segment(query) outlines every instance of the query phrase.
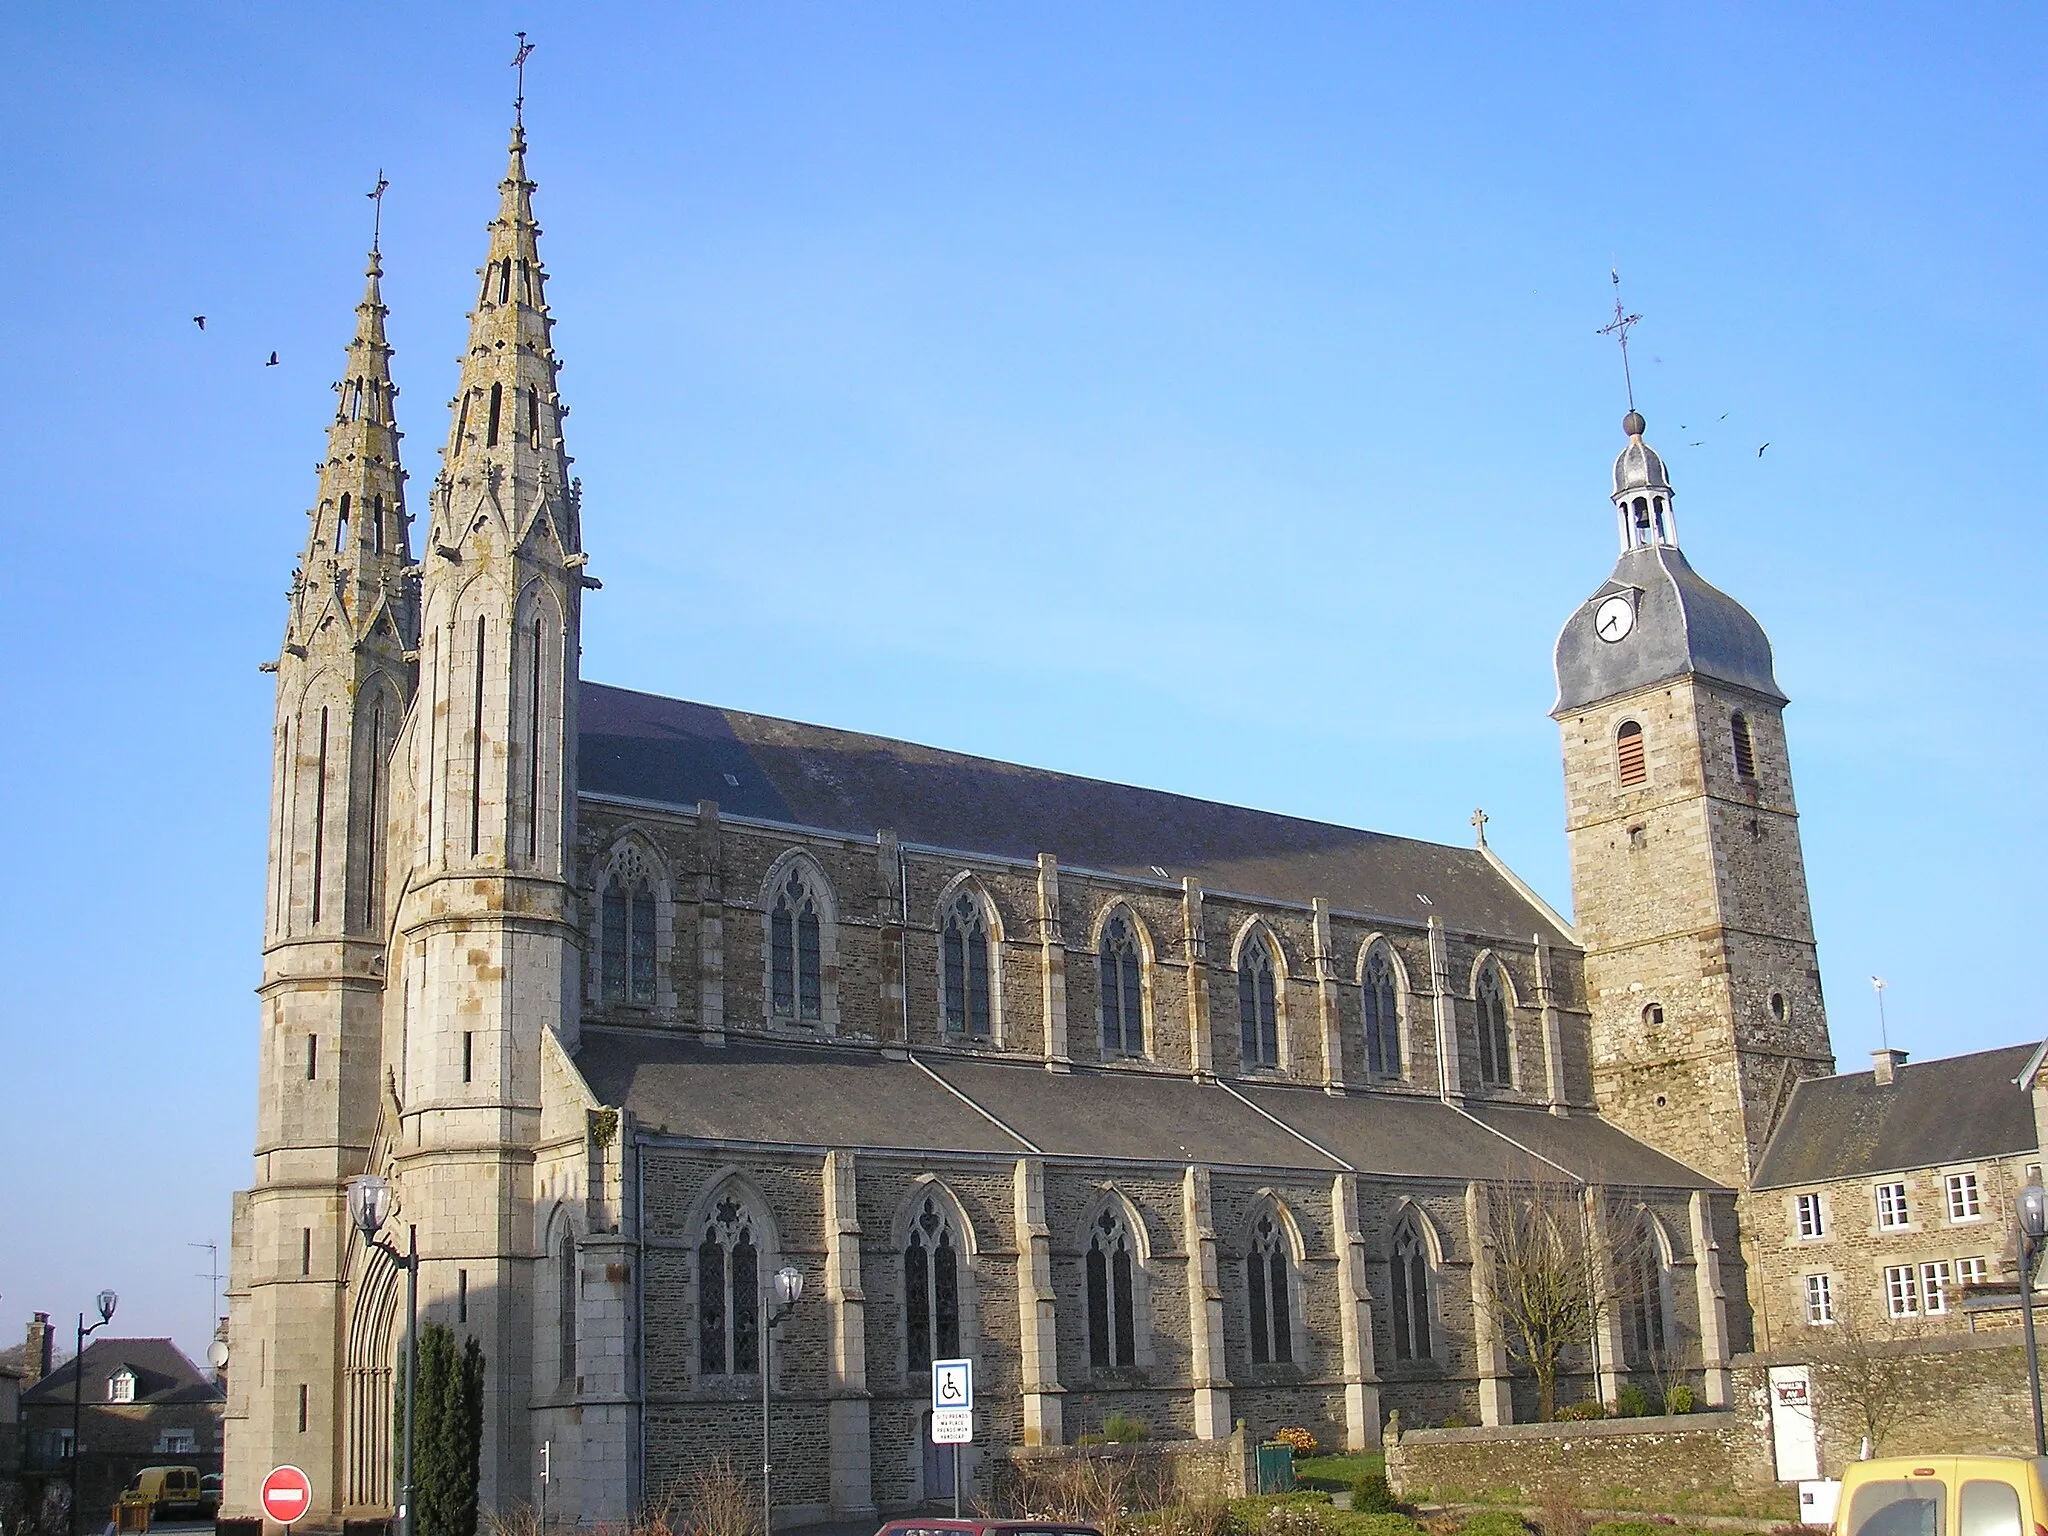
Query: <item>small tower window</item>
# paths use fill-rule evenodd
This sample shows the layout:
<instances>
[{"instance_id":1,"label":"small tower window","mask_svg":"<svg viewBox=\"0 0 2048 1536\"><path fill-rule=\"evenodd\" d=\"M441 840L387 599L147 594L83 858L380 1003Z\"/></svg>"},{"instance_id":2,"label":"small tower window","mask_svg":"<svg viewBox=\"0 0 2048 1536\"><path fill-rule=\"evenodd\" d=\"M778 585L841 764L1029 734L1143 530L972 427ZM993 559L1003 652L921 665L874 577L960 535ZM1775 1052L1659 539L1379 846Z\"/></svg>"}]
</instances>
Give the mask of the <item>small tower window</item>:
<instances>
[{"instance_id":1,"label":"small tower window","mask_svg":"<svg viewBox=\"0 0 2048 1536\"><path fill-rule=\"evenodd\" d=\"M1664 543L1669 541L1665 499L1660 496L1654 499L1655 517L1655 531L1657 542Z\"/></svg>"},{"instance_id":2,"label":"small tower window","mask_svg":"<svg viewBox=\"0 0 2048 1536\"><path fill-rule=\"evenodd\" d=\"M1616 747L1619 782L1622 788L1638 787L1646 783L1648 776L1645 739L1643 729L1638 722L1628 721L1622 724L1616 733Z\"/></svg>"},{"instance_id":3,"label":"small tower window","mask_svg":"<svg viewBox=\"0 0 2048 1536\"><path fill-rule=\"evenodd\" d=\"M502 385L494 382L490 388L486 446L494 447L498 445L502 408Z\"/></svg>"},{"instance_id":4,"label":"small tower window","mask_svg":"<svg viewBox=\"0 0 2048 1536\"><path fill-rule=\"evenodd\" d=\"M1633 517L1636 545L1647 547L1652 541L1652 534L1649 504L1644 498L1637 498L1633 503Z\"/></svg>"},{"instance_id":5,"label":"small tower window","mask_svg":"<svg viewBox=\"0 0 2048 1536\"><path fill-rule=\"evenodd\" d=\"M347 551L351 502L350 493L344 491L340 499L336 531L336 553L341 554Z\"/></svg>"},{"instance_id":6,"label":"small tower window","mask_svg":"<svg viewBox=\"0 0 2048 1536\"><path fill-rule=\"evenodd\" d=\"M501 304L509 301L510 293L511 259L507 258L501 265L500 274L499 292L498 299Z\"/></svg>"},{"instance_id":7,"label":"small tower window","mask_svg":"<svg viewBox=\"0 0 2048 1536\"><path fill-rule=\"evenodd\" d=\"M1664 1010L1661 1004L1653 1002L1645 1006L1642 1012L1643 1021L1646 1026L1653 1027L1661 1026L1664 1022Z\"/></svg>"},{"instance_id":8,"label":"small tower window","mask_svg":"<svg viewBox=\"0 0 2048 1536\"><path fill-rule=\"evenodd\" d=\"M540 417L537 388L530 386L527 391L529 440L531 448L538 450L540 446Z\"/></svg>"},{"instance_id":9,"label":"small tower window","mask_svg":"<svg viewBox=\"0 0 2048 1536\"><path fill-rule=\"evenodd\" d=\"M1737 712L1732 716L1731 728L1734 764L1737 777L1746 781L1754 781L1756 777L1754 745L1750 725L1744 713Z\"/></svg>"},{"instance_id":10,"label":"small tower window","mask_svg":"<svg viewBox=\"0 0 2048 1536\"><path fill-rule=\"evenodd\" d=\"M1770 1011L1775 1021L1782 1023L1786 1018L1788 1010L1785 995L1781 992L1772 992L1769 1001Z\"/></svg>"},{"instance_id":11,"label":"small tower window","mask_svg":"<svg viewBox=\"0 0 2048 1536\"><path fill-rule=\"evenodd\" d=\"M381 556L384 552L384 510L381 494L373 497L373 515L370 531L372 554Z\"/></svg>"},{"instance_id":12,"label":"small tower window","mask_svg":"<svg viewBox=\"0 0 2048 1536\"><path fill-rule=\"evenodd\" d=\"M458 452L467 440L467 426L469 417L472 392L463 391L456 429L456 445Z\"/></svg>"}]
</instances>

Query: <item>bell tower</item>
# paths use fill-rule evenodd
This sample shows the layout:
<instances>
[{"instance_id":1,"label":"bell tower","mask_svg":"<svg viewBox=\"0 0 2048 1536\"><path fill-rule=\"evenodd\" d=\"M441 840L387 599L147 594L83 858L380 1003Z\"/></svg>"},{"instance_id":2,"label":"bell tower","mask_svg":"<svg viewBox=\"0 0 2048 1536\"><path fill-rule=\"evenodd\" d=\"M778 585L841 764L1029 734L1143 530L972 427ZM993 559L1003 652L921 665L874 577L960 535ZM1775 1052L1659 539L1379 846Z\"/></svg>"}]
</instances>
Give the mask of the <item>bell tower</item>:
<instances>
[{"instance_id":1,"label":"bell tower","mask_svg":"<svg viewBox=\"0 0 2048 1536\"><path fill-rule=\"evenodd\" d=\"M1631 408L1612 478L1621 552L1611 575L1565 623L1555 649L1574 909L1586 956L1595 1092L1603 1113L1626 1131L1743 1192L1798 1080L1833 1071L1783 719L1769 640L1750 613L1696 574L1679 547L1672 492L1663 460L1645 441L1645 419Z\"/></svg>"}]
</instances>

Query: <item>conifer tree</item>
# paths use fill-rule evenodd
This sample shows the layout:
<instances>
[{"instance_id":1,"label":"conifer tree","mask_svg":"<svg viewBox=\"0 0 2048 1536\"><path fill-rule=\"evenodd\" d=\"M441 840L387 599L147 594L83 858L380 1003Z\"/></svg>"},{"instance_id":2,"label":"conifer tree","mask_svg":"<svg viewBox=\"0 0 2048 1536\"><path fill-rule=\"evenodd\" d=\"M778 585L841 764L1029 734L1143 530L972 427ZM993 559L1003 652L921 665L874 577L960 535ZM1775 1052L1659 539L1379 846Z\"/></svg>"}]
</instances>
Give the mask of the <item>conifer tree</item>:
<instances>
[{"instance_id":1,"label":"conifer tree","mask_svg":"<svg viewBox=\"0 0 2048 1536\"><path fill-rule=\"evenodd\" d=\"M415 1388L417 1423L414 1444L414 1536L477 1536L485 1360L479 1342L472 1336L458 1350L452 1330L432 1321L421 1326ZM401 1398L394 1441L395 1453L403 1445L404 1412Z\"/></svg>"}]
</instances>

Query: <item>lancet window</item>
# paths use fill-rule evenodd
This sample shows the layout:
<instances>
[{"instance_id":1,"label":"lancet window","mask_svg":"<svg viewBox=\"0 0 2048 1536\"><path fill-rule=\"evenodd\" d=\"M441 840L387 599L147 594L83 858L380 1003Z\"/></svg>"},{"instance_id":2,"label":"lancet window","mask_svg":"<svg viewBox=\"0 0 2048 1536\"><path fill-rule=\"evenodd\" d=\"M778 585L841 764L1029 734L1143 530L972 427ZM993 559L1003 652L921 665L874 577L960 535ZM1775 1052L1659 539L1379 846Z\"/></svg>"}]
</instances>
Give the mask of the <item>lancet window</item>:
<instances>
[{"instance_id":1,"label":"lancet window","mask_svg":"<svg viewBox=\"0 0 2048 1536\"><path fill-rule=\"evenodd\" d=\"M1403 1076L1403 1067L1396 971L1392 957L1384 945L1376 945L1366 959L1361 981L1362 1005L1368 1071L1374 1076L1396 1078Z\"/></svg>"},{"instance_id":2,"label":"lancet window","mask_svg":"<svg viewBox=\"0 0 2048 1536\"><path fill-rule=\"evenodd\" d=\"M1616 1254L1616 1290L1621 1318L1624 1347L1633 1363L1648 1368L1665 1354L1670 1331L1666 1305L1666 1269L1662 1242L1651 1218L1645 1213L1639 1216Z\"/></svg>"},{"instance_id":3,"label":"lancet window","mask_svg":"<svg viewBox=\"0 0 2048 1536\"><path fill-rule=\"evenodd\" d=\"M1129 917L1118 910L1105 922L1099 953L1102 1049L1105 1056L1143 1056L1144 1049L1142 973L1140 949Z\"/></svg>"},{"instance_id":4,"label":"lancet window","mask_svg":"<svg viewBox=\"0 0 2048 1536\"><path fill-rule=\"evenodd\" d=\"M1097 1368L1126 1368L1135 1364L1135 1261L1131 1234L1122 1213L1112 1208L1102 1212L1091 1226L1085 1264L1088 1338L1091 1364Z\"/></svg>"},{"instance_id":5,"label":"lancet window","mask_svg":"<svg viewBox=\"0 0 2048 1536\"><path fill-rule=\"evenodd\" d=\"M1279 1055L1276 978L1272 950L1261 936L1254 934L1247 937L1239 954L1238 969L1242 1060L1246 1067L1278 1067Z\"/></svg>"},{"instance_id":6,"label":"lancet window","mask_svg":"<svg viewBox=\"0 0 2048 1536\"><path fill-rule=\"evenodd\" d=\"M951 1033L973 1039L988 1039L992 1030L992 971L989 926L981 903L973 892L963 891L947 907L942 923L943 1004L946 1029Z\"/></svg>"},{"instance_id":7,"label":"lancet window","mask_svg":"<svg viewBox=\"0 0 2048 1536\"><path fill-rule=\"evenodd\" d=\"M1270 1211L1256 1221L1245 1262L1248 1309L1250 1356L1253 1364L1288 1363L1294 1359L1291 1318L1290 1250L1286 1232Z\"/></svg>"},{"instance_id":8,"label":"lancet window","mask_svg":"<svg viewBox=\"0 0 2048 1536\"><path fill-rule=\"evenodd\" d=\"M1430 1249L1417 1217L1411 1211L1396 1228L1390 1259L1390 1310L1396 1360L1419 1360L1432 1358L1432 1273Z\"/></svg>"},{"instance_id":9,"label":"lancet window","mask_svg":"<svg viewBox=\"0 0 2048 1536\"><path fill-rule=\"evenodd\" d=\"M823 999L820 903L799 869L792 867L777 894L770 915L770 962L772 1010L777 1021L816 1025L822 1018Z\"/></svg>"},{"instance_id":10,"label":"lancet window","mask_svg":"<svg viewBox=\"0 0 2048 1536\"><path fill-rule=\"evenodd\" d=\"M1480 1073L1483 1084L1500 1087L1513 1086L1512 1045L1508 1021L1506 986L1496 965L1489 964L1481 972L1475 991Z\"/></svg>"},{"instance_id":11,"label":"lancet window","mask_svg":"<svg viewBox=\"0 0 2048 1536\"><path fill-rule=\"evenodd\" d=\"M761 1250L755 1218L739 1200L730 1196L720 1199L708 1217L698 1249L699 1372L706 1376L750 1375L759 1373L759 1293Z\"/></svg>"},{"instance_id":12,"label":"lancet window","mask_svg":"<svg viewBox=\"0 0 2048 1536\"><path fill-rule=\"evenodd\" d=\"M912 1221L903 1251L906 1354L907 1369L913 1373L929 1371L933 1360L958 1357L961 1343L960 1240L949 1209L935 1196L927 1195Z\"/></svg>"},{"instance_id":13,"label":"lancet window","mask_svg":"<svg viewBox=\"0 0 2048 1536\"><path fill-rule=\"evenodd\" d=\"M606 1002L648 1004L655 1002L655 960L656 938L655 901L652 883L638 850L628 844L614 862L606 880L600 906L602 986Z\"/></svg>"}]
</instances>

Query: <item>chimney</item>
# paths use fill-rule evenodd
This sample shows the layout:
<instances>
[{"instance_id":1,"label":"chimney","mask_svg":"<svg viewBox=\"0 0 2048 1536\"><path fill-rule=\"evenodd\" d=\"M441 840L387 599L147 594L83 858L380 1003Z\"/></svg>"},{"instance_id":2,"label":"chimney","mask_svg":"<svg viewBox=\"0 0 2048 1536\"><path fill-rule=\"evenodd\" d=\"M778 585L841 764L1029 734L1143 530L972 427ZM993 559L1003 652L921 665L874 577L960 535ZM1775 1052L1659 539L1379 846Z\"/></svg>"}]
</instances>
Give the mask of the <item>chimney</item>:
<instances>
[{"instance_id":1,"label":"chimney","mask_svg":"<svg viewBox=\"0 0 2048 1536\"><path fill-rule=\"evenodd\" d=\"M28 1326L24 1354L24 1379L21 1386L25 1389L49 1374L52 1367L53 1333L47 1312L37 1312Z\"/></svg>"},{"instance_id":2,"label":"chimney","mask_svg":"<svg viewBox=\"0 0 2048 1536\"><path fill-rule=\"evenodd\" d=\"M1899 1049L1886 1048L1872 1051L1873 1073L1875 1083L1880 1086L1889 1086L1893 1084L1898 1071L1908 1061L1908 1053Z\"/></svg>"}]
</instances>

